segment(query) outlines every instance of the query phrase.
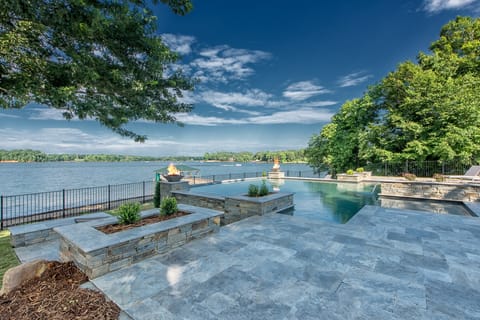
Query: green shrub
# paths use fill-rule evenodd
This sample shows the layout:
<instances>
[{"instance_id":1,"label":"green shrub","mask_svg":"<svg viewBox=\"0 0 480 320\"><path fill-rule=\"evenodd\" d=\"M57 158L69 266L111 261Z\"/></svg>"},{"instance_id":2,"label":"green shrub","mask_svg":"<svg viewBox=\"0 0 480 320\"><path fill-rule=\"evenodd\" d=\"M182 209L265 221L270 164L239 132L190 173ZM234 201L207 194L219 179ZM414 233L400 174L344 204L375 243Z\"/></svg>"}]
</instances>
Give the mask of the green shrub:
<instances>
[{"instance_id":1,"label":"green shrub","mask_svg":"<svg viewBox=\"0 0 480 320\"><path fill-rule=\"evenodd\" d=\"M119 223L124 224L131 224L136 222L140 220L141 218L140 214L141 208L141 204L136 202L132 202L130 203L126 203L121 205L118 209L118 217Z\"/></svg>"},{"instance_id":2,"label":"green shrub","mask_svg":"<svg viewBox=\"0 0 480 320\"><path fill-rule=\"evenodd\" d=\"M153 201L155 209L160 207L160 182L156 182L155 188Z\"/></svg>"},{"instance_id":3,"label":"green shrub","mask_svg":"<svg viewBox=\"0 0 480 320\"><path fill-rule=\"evenodd\" d=\"M261 185L259 190L258 191L258 196L264 196L268 195L269 191L267 186L264 180L262 184L263 185Z\"/></svg>"},{"instance_id":4,"label":"green shrub","mask_svg":"<svg viewBox=\"0 0 480 320\"><path fill-rule=\"evenodd\" d=\"M353 175L354 173L355 172L351 169L350 169L346 171L346 174L349 175Z\"/></svg>"},{"instance_id":5,"label":"green shrub","mask_svg":"<svg viewBox=\"0 0 480 320\"><path fill-rule=\"evenodd\" d=\"M364 172L364 168L362 167L360 167L355 170L357 173L363 173Z\"/></svg>"},{"instance_id":6,"label":"green shrub","mask_svg":"<svg viewBox=\"0 0 480 320\"><path fill-rule=\"evenodd\" d=\"M254 185L255 184L250 184L248 188L248 196L251 197L256 197L258 194L259 190L258 186Z\"/></svg>"},{"instance_id":7,"label":"green shrub","mask_svg":"<svg viewBox=\"0 0 480 320\"><path fill-rule=\"evenodd\" d=\"M160 208L160 213L163 215L167 215L167 216L175 214L178 210L177 201L175 197L167 197L162 200Z\"/></svg>"}]
</instances>

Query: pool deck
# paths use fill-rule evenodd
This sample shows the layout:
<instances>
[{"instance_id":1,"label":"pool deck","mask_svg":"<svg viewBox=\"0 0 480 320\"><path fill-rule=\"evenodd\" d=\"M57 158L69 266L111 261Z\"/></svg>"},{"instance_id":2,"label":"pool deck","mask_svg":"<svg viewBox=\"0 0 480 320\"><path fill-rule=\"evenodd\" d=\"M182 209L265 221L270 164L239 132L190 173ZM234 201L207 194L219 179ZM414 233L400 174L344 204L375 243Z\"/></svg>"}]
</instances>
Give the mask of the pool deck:
<instances>
[{"instance_id":1,"label":"pool deck","mask_svg":"<svg viewBox=\"0 0 480 320\"><path fill-rule=\"evenodd\" d=\"M93 280L93 284L121 307L123 311L133 319L369 319L480 319L480 218L475 218L366 206L345 225L341 225L278 214L252 217L221 228L219 233L189 243L166 254L153 257Z\"/></svg>"}]
</instances>

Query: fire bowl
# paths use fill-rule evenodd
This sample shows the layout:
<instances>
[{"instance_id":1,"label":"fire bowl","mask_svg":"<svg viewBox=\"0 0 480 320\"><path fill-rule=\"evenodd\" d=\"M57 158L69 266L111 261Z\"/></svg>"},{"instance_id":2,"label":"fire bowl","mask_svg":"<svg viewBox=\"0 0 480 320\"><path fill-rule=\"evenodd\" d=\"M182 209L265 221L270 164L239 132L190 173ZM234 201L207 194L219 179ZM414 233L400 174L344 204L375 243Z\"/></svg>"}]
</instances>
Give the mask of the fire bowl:
<instances>
[{"instance_id":1,"label":"fire bowl","mask_svg":"<svg viewBox=\"0 0 480 320\"><path fill-rule=\"evenodd\" d=\"M177 182L181 180L184 176L182 175L164 175L166 174L162 175L168 182Z\"/></svg>"}]
</instances>

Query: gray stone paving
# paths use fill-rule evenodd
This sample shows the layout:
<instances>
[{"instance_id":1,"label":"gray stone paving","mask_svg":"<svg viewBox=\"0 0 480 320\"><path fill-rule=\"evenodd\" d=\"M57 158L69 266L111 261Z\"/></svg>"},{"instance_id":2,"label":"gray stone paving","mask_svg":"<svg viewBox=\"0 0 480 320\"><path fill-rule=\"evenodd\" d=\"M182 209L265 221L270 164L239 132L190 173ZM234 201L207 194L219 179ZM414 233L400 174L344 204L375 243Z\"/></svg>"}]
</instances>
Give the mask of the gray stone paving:
<instances>
[{"instance_id":1,"label":"gray stone paving","mask_svg":"<svg viewBox=\"0 0 480 320\"><path fill-rule=\"evenodd\" d=\"M59 254L59 241L57 238L56 240L46 241L39 243L27 246L22 247L14 248L14 250L20 262L23 263L28 262L39 259L52 260L60 261Z\"/></svg>"},{"instance_id":2,"label":"gray stone paving","mask_svg":"<svg viewBox=\"0 0 480 320\"><path fill-rule=\"evenodd\" d=\"M134 319L480 319L480 219L474 218L372 207L365 207L346 226L282 215L255 216L222 228L217 234L191 242L162 256L156 256L93 280L94 284Z\"/></svg>"}]
</instances>

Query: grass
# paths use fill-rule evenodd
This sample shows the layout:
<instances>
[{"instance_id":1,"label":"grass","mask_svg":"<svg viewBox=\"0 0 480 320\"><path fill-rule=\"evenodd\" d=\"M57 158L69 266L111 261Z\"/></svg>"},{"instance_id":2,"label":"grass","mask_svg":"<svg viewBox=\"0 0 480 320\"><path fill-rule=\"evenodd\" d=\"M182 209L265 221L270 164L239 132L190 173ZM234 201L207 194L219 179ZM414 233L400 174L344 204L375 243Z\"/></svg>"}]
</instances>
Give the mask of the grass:
<instances>
[{"instance_id":1,"label":"grass","mask_svg":"<svg viewBox=\"0 0 480 320\"><path fill-rule=\"evenodd\" d=\"M147 202L142 204L141 211L152 209L154 209L154 207L153 202ZM118 210L116 209L112 209L114 210L106 211L105 212L113 216L118 216L119 214Z\"/></svg>"},{"instance_id":2,"label":"grass","mask_svg":"<svg viewBox=\"0 0 480 320\"><path fill-rule=\"evenodd\" d=\"M20 264L10 243L10 235L9 231L5 230L0 232L0 281L4 282L3 281L3 276L6 271L10 268L16 266Z\"/></svg>"}]
</instances>

